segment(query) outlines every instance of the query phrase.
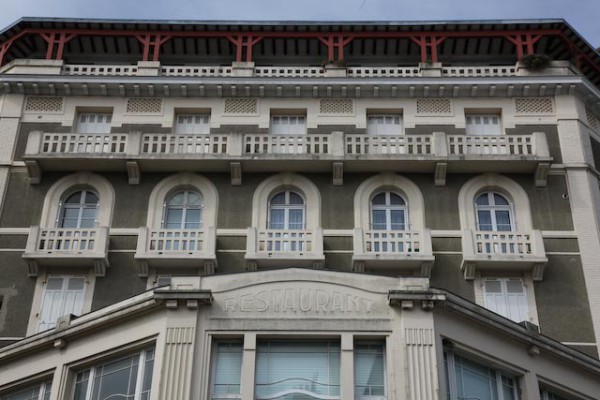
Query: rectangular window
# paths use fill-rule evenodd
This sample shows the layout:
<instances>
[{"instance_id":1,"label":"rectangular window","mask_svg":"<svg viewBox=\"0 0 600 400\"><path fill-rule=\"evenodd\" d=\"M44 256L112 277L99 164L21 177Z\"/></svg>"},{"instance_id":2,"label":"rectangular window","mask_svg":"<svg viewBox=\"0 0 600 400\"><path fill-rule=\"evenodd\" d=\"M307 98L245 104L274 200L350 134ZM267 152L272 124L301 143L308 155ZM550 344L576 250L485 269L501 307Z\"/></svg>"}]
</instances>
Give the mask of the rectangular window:
<instances>
[{"instance_id":1,"label":"rectangular window","mask_svg":"<svg viewBox=\"0 0 600 400\"><path fill-rule=\"evenodd\" d=\"M214 355L213 362L213 372L212 383L211 400L217 400L235 398L240 398L241 373L243 352L243 346L241 341L218 341L213 348Z\"/></svg>"},{"instance_id":2,"label":"rectangular window","mask_svg":"<svg viewBox=\"0 0 600 400\"><path fill-rule=\"evenodd\" d=\"M85 277L49 275L46 281L39 314L39 320L37 332L44 331L55 327L57 319L68 314L80 315L83 309L85 294Z\"/></svg>"},{"instance_id":3,"label":"rectangular window","mask_svg":"<svg viewBox=\"0 0 600 400\"><path fill-rule=\"evenodd\" d=\"M154 357L154 349L147 349L133 355L110 361L82 371L76 374L73 400L119 399L149 400L150 396Z\"/></svg>"},{"instance_id":4,"label":"rectangular window","mask_svg":"<svg viewBox=\"0 0 600 400\"><path fill-rule=\"evenodd\" d=\"M500 115L496 114L465 114L466 122L466 135L501 135L502 133L500 119Z\"/></svg>"},{"instance_id":5,"label":"rectangular window","mask_svg":"<svg viewBox=\"0 0 600 400\"><path fill-rule=\"evenodd\" d=\"M386 399L385 380L385 347L383 343L359 343L354 344L354 367L355 399Z\"/></svg>"},{"instance_id":6,"label":"rectangular window","mask_svg":"<svg viewBox=\"0 0 600 400\"><path fill-rule=\"evenodd\" d=\"M279 134L300 135L306 133L306 117L302 115L276 115L271 117L271 121L270 134Z\"/></svg>"},{"instance_id":7,"label":"rectangular window","mask_svg":"<svg viewBox=\"0 0 600 400\"><path fill-rule=\"evenodd\" d=\"M500 371L474 362L453 353L447 352L444 357L445 363L448 400L476 399L483 400L517 400L517 383L515 378L508 376Z\"/></svg>"},{"instance_id":8,"label":"rectangular window","mask_svg":"<svg viewBox=\"0 0 600 400\"><path fill-rule=\"evenodd\" d=\"M15 391L0 395L0 400L49 400L51 392L51 381L48 381L29 386L27 388L21 389Z\"/></svg>"},{"instance_id":9,"label":"rectangular window","mask_svg":"<svg viewBox=\"0 0 600 400\"><path fill-rule=\"evenodd\" d=\"M528 303L526 292L522 279L514 278L497 278L493 279L484 279L484 306L492 311L516 322L529 321Z\"/></svg>"},{"instance_id":10,"label":"rectangular window","mask_svg":"<svg viewBox=\"0 0 600 400\"><path fill-rule=\"evenodd\" d=\"M175 121L175 128L174 130L176 134L210 134L210 114L177 114Z\"/></svg>"},{"instance_id":11,"label":"rectangular window","mask_svg":"<svg viewBox=\"0 0 600 400\"><path fill-rule=\"evenodd\" d=\"M87 134L106 134L110 133L110 127L112 119L112 113L79 113L77 119L76 133Z\"/></svg>"},{"instance_id":12,"label":"rectangular window","mask_svg":"<svg viewBox=\"0 0 600 400\"><path fill-rule=\"evenodd\" d=\"M399 135L403 134L402 118L400 115L388 114L376 114L372 115L367 115L367 133L370 135Z\"/></svg>"},{"instance_id":13,"label":"rectangular window","mask_svg":"<svg viewBox=\"0 0 600 400\"><path fill-rule=\"evenodd\" d=\"M256 364L255 398L258 400L263 399L340 399L340 345L339 341L314 342L310 341L303 342L270 340L259 342L257 347Z\"/></svg>"},{"instance_id":14,"label":"rectangular window","mask_svg":"<svg viewBox=\"0 0 600 400\"><path fill-rule=\"evenodd\" d=\"M565 397L563 397L556 394L546 389L540 389L540 399L543 400L569 400Z\"/></svg>"}]
</instances>

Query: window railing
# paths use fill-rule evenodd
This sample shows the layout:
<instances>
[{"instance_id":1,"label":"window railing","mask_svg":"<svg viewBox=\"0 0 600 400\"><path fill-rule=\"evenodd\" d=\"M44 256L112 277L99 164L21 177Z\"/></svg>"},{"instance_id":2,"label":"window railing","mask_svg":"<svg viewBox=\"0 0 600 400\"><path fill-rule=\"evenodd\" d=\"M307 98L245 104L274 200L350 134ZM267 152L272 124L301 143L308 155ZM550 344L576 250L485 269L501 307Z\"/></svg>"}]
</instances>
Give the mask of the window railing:
<instances>
[{"instance_id":1,"label":"window railing","mask_svg":"<svg viewBox=\"0 0 600 400\"><path fill-rule=\"evenodd\" d=\"M535 145L533 135L476 135L448 135L448 146L449 154L454 155L531 155L535 154Z\"/></svg>"},{"instance_id":2,"label":"window railing","mask_svg":"<svg viewBox=\"0 0 600 400\"><path fill-rule=\"evenodd\" d=\"M81 229L60 228L40 229L37 250L43 252L93 252L96 248L96 241L99 233L99 229Z\"/></svg>"},{"instance_id":3,"label":"window railing","mask_svg":"<svg viewBox=\"0 0 600 400\"><path fill-rule=\"evenodd\" d=\"M61 74L70 76L79 75L102 76L146 76L148 69L153 70L153 75L177 77L225 77L236 76L236 67L232 66L158 66L118 65L86 65L66 64L62 67ZM250 76L271 78L278 77L312 78L329 76L326 68L315 66L257 66L241 68ZM418 66L408 67L355 67L339 68L347 77L362 78L397 78L426 76L425 71L429 71ZM460 66L442 67L438 76L445 77L504 77L517 76L517 67L513 66Z\"/></svg>"},{"instance_id":4,"label":"window railing","mask_svg":"<svg viewBox=\"0 0 600 400\"><path fill-rule=\"evenodd\" d=\"M147 252L154 252L163 254L172 253L189 253L189 254L206 251L207 233L205 230L185 230L163 229L153 229L148 231L146 245Z\"/></svg>"},{"instance_id":5,"label":"window railing","mask_svg":"<svg viewBox=\"0 0 600 400\"><path fill-rule=\"evenodd\" d=\"M537 132L527 135L448 135L443 132L414 135L389 135L347 134L337 131L326 134L245 134L239 133L201 134L147 133L136 132L111 134L49 133L34 131L29 134L24 156L26 160L41 158L53 159L57 155L64 155L70 158L84 157L89 154L114 155L111 160L123 159L130 161L137 157L158 155L173 158L189 155L209 156L218 155L227 157L259 159L273 155L303 156L309 158L317 155L321 158L342 159L346 157L355 158L400 160L404 158L423 159L427 157L440 161L447 159L451 161L457 157L473 157L477 159L488 159L514 157L518 160L541 159L546 163L551 160L545 133Z\"/></svg>"},{"instance_id":6,"label":"window railing","mask_svg":"<svg viewBox=\"0 0 600 400\"><path fill-rule=\"evenodd\" d=\"M422 244L422 234L418 231L401 231L379 230L367 230L363 232L364 248L367 253L402 253L406 254L415 253L420 253Z\"/></svg>"},{"instance_id":7,"label":"window railing","mask_svg":"<svg viewBox=\"0 0 600 400\"><path fill-rule=\"evenodd\" d=\"M330 135L315 135L311 134L295 135L250 134L244 135L244 152L247 154L329 154L329 141Z\"/></svg>"},{"instance_id":8,"label":"window railing","mask_svg":"<svg viewBox=\"0 0 600 400\"><path fill-rule=\"evenodd\" d=\"M297 253L312 252L314 241L314 234L312 231L304 230L282 230L268 229L266 230L259 230L257 234L257 249L259 252L276 253Z\"/></svg>"},{"instance_id":9,"label":"window railing","mask_svg":"<svg viewBox=\"0 0 600 400\"><path fill-rule=\"evenodd\" d=\"M516 254L521 255L528 254L532 254L532 248L531 233L504 232L474 231L475 237L476 252L479 254Z\"/></svg>"},{"instance_id":10,"label":"window railing","mask_svg":"<svg viewBox=\"0 0 600 400\"><path fill-rule=\"evenodd\" d=\"M228 135L214 134L177 134L168 133L164 134L142 134L141 153L146 154L227 154Z\"/></svg>"},{"instance_id":11,"label":"window railing","mask_svg":"<svg viewBox=\"0 0 600 400\"><path fill-rule=\"evenodd\" d=\"M345 152L349 155L375 154L380 155L421 155L432 154L432 139L431 135L375 135L353 134L347 134L345 137Z\"/></svg>"},{"instance_id":12,"label":"window railing","mask_svg":"<svg viewBox=\"0 0 600 400\"><path fill-rule=\"evenodd\" d=\"M40 152L44 154L59 153L74 153L97 154L106 154L125 153L128 134L90 134L68 133L61 134L59 133L44 133L43 135Z\"/></svg>"},{"instance_id":13,"label":"window railing","mask_svg":"<svg viewBox=\"0 0 600 400\"><path fill-rule=\"evenodd\" d=\"M477 269L496 269L501 268L523 270L531 270L533 280L541 280L547 260L541 230L532 230L528 232L464 230L462 234L462 245L463 257L462 268L466 279L474 279Z\"/></svg>"}]
</instances>

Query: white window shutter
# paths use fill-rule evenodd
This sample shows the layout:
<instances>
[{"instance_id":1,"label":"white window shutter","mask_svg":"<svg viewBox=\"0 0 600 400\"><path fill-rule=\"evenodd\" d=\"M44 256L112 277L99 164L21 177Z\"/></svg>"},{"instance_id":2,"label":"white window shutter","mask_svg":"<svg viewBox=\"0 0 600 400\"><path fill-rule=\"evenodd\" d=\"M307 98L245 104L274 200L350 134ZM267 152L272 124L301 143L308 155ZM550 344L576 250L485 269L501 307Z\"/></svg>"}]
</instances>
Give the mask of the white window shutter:
<instances>
[{"instance_id":1,"label":"white window shutter","mask_svg":"<svg viewBox=\"0 0 600 400\"><path fill-rule=\"evenodd\" d=\"M289 116L282 115L278 116L271 116L271 134L288 134L297 135L306 133L306 126L305 117L301 115L291 115Z\"/></svg>"},{"instance_id":2,"label":"white window shutter","mask_svg":"<svg viewBox=\"0 0 600 400\"><path fill-rule=\"evenodd\" d=\"M85 278L81 277L55 276L49 276L47 280L42 299L39 316L38 332L54 328L55 327L57 319L68 314L80 315L83 310L85 291Z\"/></svg>"},{"instance_id":3,"label":"white window shutter","mask_svg":"<svg viewBox=\"0 0 600 400\"><path fill-rule=\"evenodd\" d=\"M508 318L509 318L516 322L528 321L528 304L525 289L521 279L505 279L508 311Z\"/></svg>"},{"instance_id":4,"label":"white window shutter","mask_svg":"<svg viewBox=\"0 0 600 400\"><path fill-rule=\"evenodd\" d=\"M469 135L501 135L500 116L492 114L486 115L473 114L471 115L466 115L466 133Z\"/></svg>"},{"instance_id":5,"label":"white window shutter","mask_svg":"<svg viewBox=\"0 0 600 400\"><path fill-rule=\"evenodd\" d=\"M525 288L521 279L498 278L496 279L486 279L484 283L484 306L492 311L516 322L526 321L529 319L528 304Z\"/></svg>"},{"instance_id":6,"label":"white window shutter","mask_svg":"<svg viewBox=\"0 0 600 400\"><path fill-rule=\"evenodd\" d=\"M79 115L76 133L87 134L110 133L110 127L112 119L112 114L108 113L83 113Z\"/></svg>"},{"instance_id":7,"label":"white window shutter","mask_svg":"<svg viewBox=\"0 0 600 400\"><path fill-rule=\"evenodd\" d=\"M209 115L205 114L179 114L176 119L175 126L175 134L206 134L210 133L210 119Z\"/></svg>"}]
</instances>

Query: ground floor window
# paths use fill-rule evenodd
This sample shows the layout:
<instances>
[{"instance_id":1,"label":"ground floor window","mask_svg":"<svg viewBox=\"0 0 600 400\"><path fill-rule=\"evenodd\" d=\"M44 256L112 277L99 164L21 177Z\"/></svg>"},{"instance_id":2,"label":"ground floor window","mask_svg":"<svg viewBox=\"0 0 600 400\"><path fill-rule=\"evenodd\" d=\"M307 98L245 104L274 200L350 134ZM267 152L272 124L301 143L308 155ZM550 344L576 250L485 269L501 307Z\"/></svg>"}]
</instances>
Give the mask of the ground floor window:
<instances>
[{"instance_id":1,"label":"ground floor window","mask_svg":"<svg viewBox=\"0 0 600 400\"><path fill-rule=\"evenodd\" d=\"M150 398L154 358L154 349L147 349L138 353L99 364L77 373L75 380L73 400L98 400L102 399L119 400L133 399L146 400Z\"/></svg>"},{"instance_id":2,"label":"ground floor window","mask_svg":"<svg viewBox=\"0 0 600 400\"><path fill-rule=\"evenodd\" d=\"M51 381L44 382L29 386L15 391L0 395L0 400L49 400L51 391Z\"/></svg>"},{"instance_id":3,"label":"ground floor window","mask_svg":"<svg viewBox=\"0 0 600 400\"><path fill-rule=\"evenodd\" d=\"M324 399L331 400L340 398L340 341L299 341L267 340L258 342L256 360L255 399L307 400L312 399Z\"/></svg>"},{"instance_id":4,"label":"ground floor window","mask_svg":"<svg viewBox=\"0 0 600 400\"><path fill-rule=\"evenodd\" d=\"M355 399L384 399L386 394L385 373L385 345L381 342L356 342L354 348L354 371Z\"/></svg>"},{"instance_id":5,"label":"ground floor window","mask_svg":"<svg viewBox=\"0 0 600 400\"><path fill-rule=\"evenodd\" d=\"M235 398L240 398L241 380L241 374L243 350L243 345L241 340L233 341L217 341L213 347L213 372L212 381L211 400L217 400Z\"/></svg>"},{"instance_id":6,"label":"ground floor window","mask_svg":"<svg viewBox=\"0 0 600 400\"><path fill-rule=\"evenodd\" d=\"M471 399L488 400L517 400L517 384L516 379L498 370L475 362L463 357L447 351L445 354L445 361L447 388L447 400L454 400Z\"/></svg>"}]
</instances>

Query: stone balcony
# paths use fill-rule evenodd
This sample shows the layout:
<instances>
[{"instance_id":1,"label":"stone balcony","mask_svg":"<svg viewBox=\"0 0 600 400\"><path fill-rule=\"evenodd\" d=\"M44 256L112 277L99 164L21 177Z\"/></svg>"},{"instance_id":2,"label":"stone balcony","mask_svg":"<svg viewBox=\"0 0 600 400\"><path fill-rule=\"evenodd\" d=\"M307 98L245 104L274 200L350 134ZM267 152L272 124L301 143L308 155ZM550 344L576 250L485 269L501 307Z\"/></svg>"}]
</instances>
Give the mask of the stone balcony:
<instances>
[{"instance_id":1,"label":"stone balcony","mask_svg":"<svg viewBox=\"0 0 600 400\"><path fill-rule=\"evenodd\" d=\"M546 255L541 231L535 229L530 232L492 231L485 231L463 230L462 235L462 241L463 259L461 268L464 273L465 279L474 279L477 271L487 271L502 272L519 270L531 271L533 280L542 280L544 269L548 261Z\"/></svg>"},{"instance_id":2,"label":"stone balcony","mask_svg":"<svg viewBox=\"0 0 600 400\"><path fill-rule=\"evenodd\" d=\"M94 171L128 171L130 184L138 184L141 171L156 172L173 172L181 170L201 170L209 172L231 172L233 185L241 183L241 172L276 172L282 169L301 172L333 172L334 184L343 183L343 172L376 172L384 170L400 170L407 172L434 173L436 185L444 185L447 173L491 172L506 173L534 173L536 185L544 186L551 159L545 133L539 132L527 135L499 135L495 136L449 135L444 132L414 135L383 135L349 134L338 131L326 134L281 135L232 133L226 134L195 134L149 133L135 132L114 134L49 133L35 131L30 133L23 157L32 183L39 183L44 170L76 171L89 168L90 160L94 160Z\"/></svg>"},{"instance_id":3,"label":"stone balcony","mask_svg":"<svg viewBox=\"0 0 600 400\"><path fill-rule=\"evenodd\" d=\"M366 230L358 226L354 231L354 242L353 269L358 272L363 272L367 270L389 273L396 275L416 275L428 278L435 258L432 250L431 233L429 229L418 231L410 231Z\"/></svg>"},{"instance_id":4,"label":"stone balcony","mask_svg":"<svg viewBox=\"0 0 600 400\"><path fill-rule=\"evenodd\" d=\"M45 228L37 226L31 226L25 250L22 257L27 261L30 276L37 276L40 266L49 266L65 268L94 268L96 276L104 276L108 261L107 255L108 251L108 227L102 227L85 229L81 228Z\"/></svg>"},{"instance_id":5,"label":"stone balcony","mask_svg":"<svg viewBox=\"0 0 600 400\"><path fill-rule=\"evenodd\" d=\"M246 252L245 258L248 271L251 270L285 267L304 267L321 268L324 262L323 243L323 234L321 228L310 230L292 230L258 229L253 227L248 229Z\"/></svg>"},{"instance_id":6,"label":"stone balcony","mask_svg":"<svg viewBox=\"0 0 600 400\"><path fill-rule=\"evenodd\" d=\"M146 227L141 227L138 236L137 250L134 257L138 265L138 274L143 277L148 276L149 267L166 269L171 268L186 268L195 269L200 273L206 275L213 274L217 264L216 255L216 229L212 227L206 229L190 230L164 229L153 229Z\"/></svg>"}]
</instances>

